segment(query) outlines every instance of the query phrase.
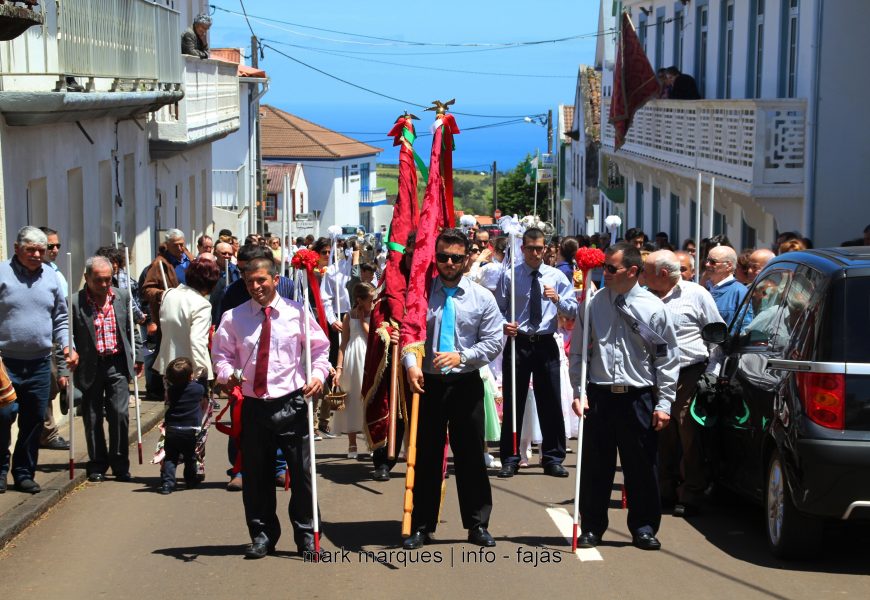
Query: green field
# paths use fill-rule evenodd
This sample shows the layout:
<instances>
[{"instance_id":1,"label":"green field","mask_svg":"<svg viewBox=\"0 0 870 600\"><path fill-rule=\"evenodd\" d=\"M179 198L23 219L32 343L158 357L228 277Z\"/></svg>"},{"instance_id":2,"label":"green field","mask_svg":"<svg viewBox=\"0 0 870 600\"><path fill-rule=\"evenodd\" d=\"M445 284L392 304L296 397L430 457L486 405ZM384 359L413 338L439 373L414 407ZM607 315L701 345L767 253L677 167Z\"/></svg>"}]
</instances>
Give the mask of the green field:
<instances>
[{"instance_id":1,"label":"green field","mask_svg":"<svg viewBox=\"0 0 870 600\"><path fill-rule=\"evenodd\" d=\"M454 171L454 200L456 209L477 214L490 214L492 207L492 182L490 174L481 175L480 172L470 171ZM388 197L396 197L398 188L398 165L377 164L377 186L385 189ZM425 183L418 171L418 197L421 202L425 191Z\"/></svg>"}]
</instances>

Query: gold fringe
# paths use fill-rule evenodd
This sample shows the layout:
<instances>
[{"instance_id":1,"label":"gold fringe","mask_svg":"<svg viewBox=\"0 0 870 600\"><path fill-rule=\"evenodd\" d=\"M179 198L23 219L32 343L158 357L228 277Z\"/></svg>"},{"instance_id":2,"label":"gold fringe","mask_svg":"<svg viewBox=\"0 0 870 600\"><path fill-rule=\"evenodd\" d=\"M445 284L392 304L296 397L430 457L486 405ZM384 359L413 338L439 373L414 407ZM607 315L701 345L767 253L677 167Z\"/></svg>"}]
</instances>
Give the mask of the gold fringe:
<instances>
[{"instance_id":1,"label":"gold fringe","mask_svg":"<svg viewBox=\"0 0 870 600\"><path fill-rule=\"evenodd\" d=\"M376 374L373 382L363 399L364 415L369 404L379 389L386 369L387 360L390 353L390 335L387 329L388 325L396 328L396 323L391 320L389 323L385 321L381 323L376 332L385 346L385 350L377 368ZM371 438L370 430L372 425L389 418L388 415L372 422L368 422L365 431L367 442L372 451L384 446L386 441L378 444L374 444Z\"/></svg>"}]
</instances>

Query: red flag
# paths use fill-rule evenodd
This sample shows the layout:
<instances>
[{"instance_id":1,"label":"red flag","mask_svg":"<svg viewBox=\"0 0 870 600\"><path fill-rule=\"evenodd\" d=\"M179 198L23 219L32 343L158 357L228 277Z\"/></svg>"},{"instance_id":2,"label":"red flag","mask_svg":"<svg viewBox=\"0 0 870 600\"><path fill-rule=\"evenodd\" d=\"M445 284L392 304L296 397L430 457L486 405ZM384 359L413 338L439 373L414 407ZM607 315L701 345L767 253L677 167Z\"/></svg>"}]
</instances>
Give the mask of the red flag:
<instances>
[{"instance_id":1,"label":"red flag","mask_svg":"<svg viewBox=\"0 0 870 600\"><path fill-rule=\"evenodd\" d=\"M460 133L453 116L445 113L437 115L434 130L427 186L415 246L406 304L406 315L401 328L401 339L402 353L414 352L420 356L425 355L426 323L430 286L435 273L435 241L442 228L455 226L452 191L452 165L453 135Z\"/></svg>"},{"instance_id":2,"label":"red flag","mask_svg":"<svg viewBox=\"0 0 870 600\"><path fill-rule=\"evenodd\" d=\"M412 145L416 137L411 115L405 114L397 120L389 135L394 137L394 145L401 145L398 190L387 242L388 256L383 278L383 289L371 313L362 389L368 440L372 450L386 444L389 427L389 378L385 376L391 329L400 325L404 317L406 291L409 271L402 266L404 253L409 233L417 228L419 222L415 160L419 160L413 150ZM426 167L419 161L424 173Z\"/></svg>"},{"instance_id":3,"label":"red flag","mask_svg":"<svg viewBox=\"0 0 870 600\"><path fill-rule=\"evenodd\" d=\"M634 114L648 101L659 96L660 84L638 38L628 14L623 12L614 72L612 96L608 121L614 126L616 151L624 144Z\"/></svg>"}]
</instances>

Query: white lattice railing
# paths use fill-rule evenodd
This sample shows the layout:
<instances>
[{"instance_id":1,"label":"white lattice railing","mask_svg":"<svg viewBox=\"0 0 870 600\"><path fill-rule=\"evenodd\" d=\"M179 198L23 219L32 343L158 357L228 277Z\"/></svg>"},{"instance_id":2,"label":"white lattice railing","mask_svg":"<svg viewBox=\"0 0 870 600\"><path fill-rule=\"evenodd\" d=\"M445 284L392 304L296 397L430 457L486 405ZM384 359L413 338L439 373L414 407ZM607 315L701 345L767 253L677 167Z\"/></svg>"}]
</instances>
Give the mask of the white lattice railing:
<instances>
[{"instance_id":1,"label":"white lattice railing","mask_svg":"<svg viewBox=\"0 0 870 600\"><path fill-rule=\"evenodd\" d=\"M778 99L774 100L653 100L636 113L625 144L619 151L746 182L754 186L804 183L806 104L804 100ZM604 123L603 145L611 150L614 146L614 129L607 121L611 99L606 97L602 103L602 119Z\"/></svg>"},{"instance_id":2,"label":"white lattice railing","mask_svg":"<svg viewBox=\"0 0 870 600\"><path fill-rule=\"evenodd\" d=\"M31 28L15 40L0 43L0 73L4 74L4 90L42 90L43 83L38 77L52 76L56 79L68 75L86 79L133 80L152 87L157 84L181 84L181 40L179 13L148 0L43 0L36 9L42 11L45 21L43 25Z\"/></svg>"}]
</instances>

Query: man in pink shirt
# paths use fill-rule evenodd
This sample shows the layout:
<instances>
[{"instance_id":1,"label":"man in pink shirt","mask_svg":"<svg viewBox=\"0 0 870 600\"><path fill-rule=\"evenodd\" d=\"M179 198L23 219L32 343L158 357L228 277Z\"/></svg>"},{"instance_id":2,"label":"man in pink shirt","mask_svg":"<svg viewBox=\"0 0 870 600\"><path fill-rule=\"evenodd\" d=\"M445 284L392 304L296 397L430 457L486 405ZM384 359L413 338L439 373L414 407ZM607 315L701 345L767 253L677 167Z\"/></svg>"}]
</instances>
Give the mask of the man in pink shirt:
<instances>
[{"instance_id":1,"label":"man in pink shirt","mask_svg":"<svg viewBox=\"0 0 870 600\"><path fill-rule=\"evenodd\" d=\"M306 397L319 394L329 371L329 341L313 317L305 312L299 303L283 298L276 293L279 274L274 262L266 259L254 259L246 266L244 277L251 300L224 314L213 340L212 353L217 383L228 386L240 385L243 393L241 447L244 477L243 502L252 543L245 550L245 558L257 559L273 552L281 532L276 510L274 478L274 458L278 447L282 450L290 470L291 494L289 512L297 548L301 556L314 556L313 523ZM304 358L304 318L309 320L309 338L311 346L311 379L306 381Z\"/></svg>"}]
</instances>

